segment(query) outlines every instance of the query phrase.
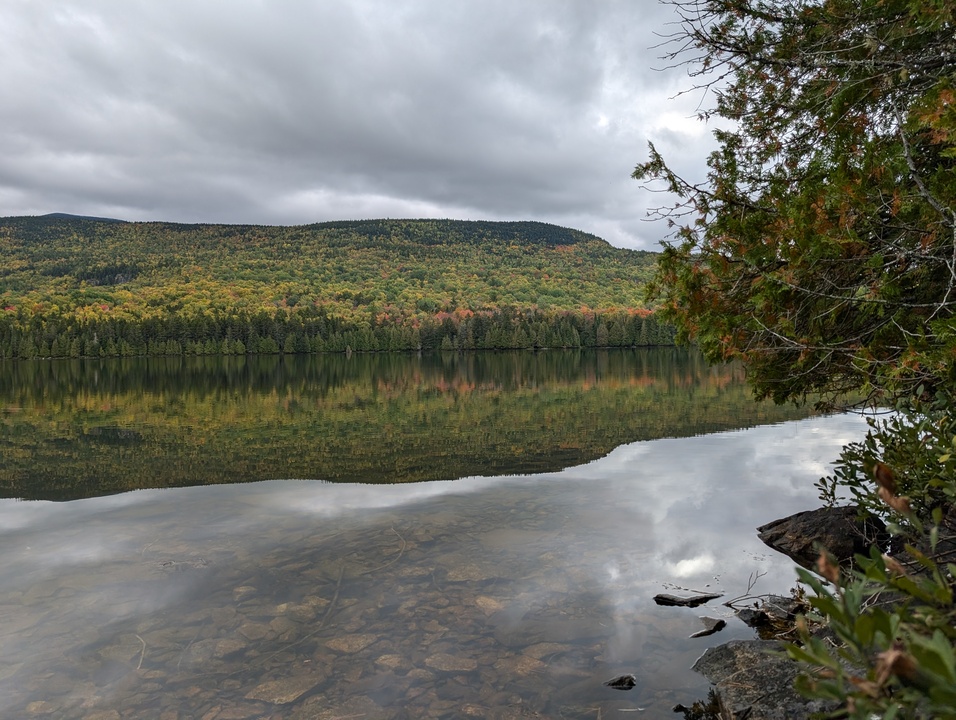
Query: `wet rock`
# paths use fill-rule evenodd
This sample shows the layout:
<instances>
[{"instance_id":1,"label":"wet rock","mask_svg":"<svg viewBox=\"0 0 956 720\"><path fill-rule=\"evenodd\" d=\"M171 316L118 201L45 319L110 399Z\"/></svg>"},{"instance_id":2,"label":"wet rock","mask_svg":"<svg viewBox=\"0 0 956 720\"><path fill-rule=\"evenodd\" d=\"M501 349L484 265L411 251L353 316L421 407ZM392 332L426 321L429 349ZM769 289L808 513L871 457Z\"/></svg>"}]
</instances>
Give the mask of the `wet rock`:
<instances>
[{"instance_id":1,"label":"wet rock","mask_svg":"<svg viewBox=\"0 0 956 720\"><path fill-rule=\"evenodd\" d=\"M749 627L754 628L759 628L764 627L770 624L770 617L767 612L759 608L750 607L746 607L735 610L735 615L745 624Z\"/></svg>"},{"instance_id":2,"label":"wet rock","mask_svg":"<svg viewBox=\"0 0 956 720\"><path fill-rule=\"evenodd\" d=\"M877 518L869 518L864 522L858 521L856 507L826 507L815 510L801 512L758 527L758 537L768 546L786 555L803 567L815 571L821 547L826 548L843 565L850 563L855 554L868 554L871 545L875 544L882 548L886 547L890 539L884 524Z\"/></svg>"},{"instance_id":3,"label":"wet rock","mask_svg":"<svg viewBox=\"0 0 956 720\"><path fill-rule=\"evenodd\" d=\"M545 663L540 660L524 654L513 658L504 658L494 663L494 669L512 676L518 676L522 677L535 673L543 672L547 667Z\"/></svg>"},{"instance_id":4,"label":"wet rock","mask_svg":"<svg viewBox=\"0 0 956 720\"><path fill-rule=\"evenodd\" d=\"M279 679L262 683L245 695L246 699L258 700L277 705L287 704L293 702L317 686L325 680L325 675L312 674Z\"/></svg>"},{"instance_id":5,"label":"wet rock","mask_svg":"<svg viewBox=\"0 0 956 720\"><path fill-rule=\"evenodd\" d=\"M497 577L496 568L484 566L476 563L463 563L452 568L447 573L446 580L450 582L483 582Z\"/></svg>"},{"instance_id":6,"label":"wet rock","mask_svg":"<svg viewBox=\"0 0 956 720\"><path fill-rule=\"evenodd\" d=\"M604 682L604 685L617 690L631 690L637 685L636 677L632 674L625 674Z\"/></svg>"},{"instance_id":7,"label":"wet rock","mask_svg":"<svg viewBox=\"0 0 956 720\"><path fill-rule=\"evenodd\" d=\"M212 656L217 659L227 659L243 651L248 647L246 643L236 639L227 639L217 640L213 648Z\"/></svg>"},{"instance_id":8,"label":"wet rock","mask_svg":"<svg viewBox=\"0 0 956 720\"><path fill-rule=\"evenodd\" d=\"M504 609L504 605L497 600L486 596L479 596L475 598L475 605L487 615L489 616L499 611Z\"/></svg>"},{"instance_id":9,"label":"wet rock","mask_svg":"<svg viewBox=\"0 0 956 720\"><path fill-rule=\"evenodd\" d=\"M462 705L459 711L462 716L482 718L486 717L488 708L483 706L467 703Z\"/></svg>"},{"instance_id":10,"label":"wet rock","mask_svg":"<svg viewBox=\"0 0 956 720\"><path fill-rule=\"evenodd\" d=\"M180 663L187 667L197 664L201 664L209 661L216 657L217 647L221 640L213 639L206 639L192 643L185 648L181 654Z\"/></svg>"},{"instance_id":11,"label":"wet rock","mask_svg":"<svg viewBox=\"0 0 956 720\"><path fill-rule=\"evenodd\" d=\"M427 632L441 635L448 631L448 627L439 623L436 620L432 619L421 624L421 629Z\"/></svg>"},{"instance_id":12,"label":"wet rock","mask_svg":"<svg viewBox=\"0 0 956 720\"><path fill-rule=\"evenodd\" d=\"M93 671L93 682L99 687L110 685L120 680L128 675L133 670L132 666L124 662L113 660L107 660Z\"/></svg>"},{"instance_id":13,"label":"wet rock","mask_svg":"<svg viewBox=\"0 0 956 720\"><path fill-rule=\"evenodd\" d=\"M408 667L408 662L402 655L396 654L386 654L381 656L380 656L375 660L375 664L392 670L396 670Z\"/></svg>"},{"instance_id":14,"label":"wet rock","mask_svg":"<svg viewBox=\"0 0 956 720\"><path fill-rule=\"evenodd\" d=\"M94 712L83 717L83 720L121 720L121 716L117 710L108 710L106 711L102 711Z\"/></svg>"},{"instance_id":15,"label":"wet rock","mask_svg":"<svg viewBox=\"0 0 956 720\"><path fill-rule=\"evenodd\" d=\"M754 628L761 639L786 640L797 640L796 620L799 615L806 615L810 608L805 600L799 599L793 596L785 596L769 595L762 598L751 606L735 609L736 616L748 626Z\"/></svg>"},{"instance_id":16,"label":"wet rock","mask_svg":"<svg viewBox=\"0 0 956 720\"><path fill-rule=\"evenodd\" d=\"M221 607L219 608L215 608L210 611L210 618L213 623L218 626L224 626L231 622L237 615L236 610L232 607Z\"/></svg>"},{"instance_id":17,"label":"wet rock","mask_svg":"<svg viewBox=\"0 0 956 720\"><path fill-rule=\"evenodd\" d=\"M224 706L215 717L215 720L249 720L262 717L262 706L252 703L248 703L242 705Z\"/></svg>"},{"instance_id":18,"label":"wet rock","mask_svg":"<svg viewBox=\"0 0 956 720\"><path fill-rule=\"evenodd\" d=\"M237 587L233 590L233 598L237 603L254 596L259 592L256 587L245 585Z\"/></svg>"},{"instance_id":19,"label":"wet rock","mask_svg":"<svg viewBox=\"0 0 956 720\"><path fill-rule=\"evenodd\" d=\"M573 645L550 642L543 642L525 648L524 654L537 659L543 659L548 656L572 651Z\"/></svg>"},{"instance_id":20,"label":"wet rock","mask_svg":"<svg viewBox=\"0 0 956 720\"><path fill-rule=\"evenodd\" d=\"M313 603L303 603L301 604L287 604L283 611L291 620L303 623L309 623L314 621L318 618L318 614L320 605Z\"/></svg>"},{"instance_id":21,"label":"wet rock","mask_svg":"<svg viewBox=\"0 0 956 720\"><path fill-rule=\"evenodd\" d=\"M427 683L432 682L435 678L434 674L422 668L415 668L410 670L407 675L410 679L419 681L423 683Z\"/></svg>"},{"instance_id":22,"label":"wet rock","mask_svg":"<svg viewBox=\"0 0 956 720\"><path fill-rule=\"evenodd\" d=\"M59 707L47 701L36 701L31 703L25 708L28 714L36 716L49 715L57 712Z\"/></svg>"},{"instance_id":23,"label":"wet rock","mask_svg":"<svg viewBox=\"0 0 956 720\"><path fill-rule=\"evenodd\" d=\"M656 604L663 606L696 607L723 596L717 592L708 594L700 594L689 597L682 597L669 594L659 594L653 597Z\"/></svg>"},{"instance_id":24,"label":"wet rock","mask_svg":"<svg viewBox=\"0 0 956 720\"><path fill-rule=\"evenodd\" d=\"M829 708L819 701L809 701L799 695L792 686L798 671L797 663L779 655L780 646L778 642L770 640L747 641L732 641L720 646L708 648L692 668L703 675L715 686L728 717L746 717L767 720L806 720L812 713L825 712Z\"/></svg>"},{"instance_id":25,"label":"wet rock","mask_svg":"<svg viewBox=\"0 0 956 720\"><path fill-rule=\"evenodd\" d=\"M287 617L280 616L272 619L269 624L269 627L271 631L280 636L293 632L298 628L294 621Z\"/></svg>"},{"instance_id":26,"label":"wet rock","mask_svg":"<svg viewBox=\"0 0 956 720\"><path fill-rule=\"evenodd\" d=\"M691 638L698 638L708 636L720 631L726 627L726 621L722 619L718 619L707 617L701 617L700 619L704 626L704 630L699 631L689 636Z\"/></svg>"},{"instance_id":27,"label":"wet rock","mask_svg":"<svg viewBox=\"0 0 956 720\"><path fill-rule=\"evenodd\" d=\"M249 640L254 641L263 639L270 635L271 631L267 624L248 622L239 627L238 632Z\"/></svg>"},{"instance_id":28,"label":"wet rock","mask_svg":"<svg viewBox=\"0 0 956 720\"><path fill-rule=\"evenodd\" d=\"M477 669L478 664L476 660L470 658L457 656L446 653L437 653L425 659L425 665L434 670L445 672L469 672Z\"/></svg>"},{"instance_id":29,"label":"wet rock","mask_svg":"<svg viewBox=\"0 0 956 720\"><path fill-rule=\"evenodd\" d=\"M392 713L386 713L382 707L367 697L352 697L339 704L332 704L327 699L315 697L304 701L301 707L297 707L288 720L342 720L346 718L353 718L357 720L361 718L380 718L384 719L392 717Z\"/></svg>"},{"instance_id":30,"label":"wet rock","mask_svg":"<svg viewBox=\"0 0 956 720\"><path fill-rule=\"evenodd\" d=\"M325 645L335 651L347 654L351 654L359 652L378 640L378 636L371 634L350 634L334 638L326 642Z\"/></svg>"}]
</instances>

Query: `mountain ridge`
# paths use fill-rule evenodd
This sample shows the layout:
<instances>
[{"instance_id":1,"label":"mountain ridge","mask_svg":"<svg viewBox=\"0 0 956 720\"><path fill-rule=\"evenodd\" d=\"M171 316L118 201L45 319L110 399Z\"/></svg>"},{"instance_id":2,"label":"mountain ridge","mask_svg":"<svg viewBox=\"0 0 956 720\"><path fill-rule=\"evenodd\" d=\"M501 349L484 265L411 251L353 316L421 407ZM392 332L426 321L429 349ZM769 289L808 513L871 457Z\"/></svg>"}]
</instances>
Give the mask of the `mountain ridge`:
<instances>
[{"instance_id":1,"label":"mountain ridge","mask_svg":"<svg viewBox=\"0 0 956 720\"><path fill-rule=\"evenodd\" d=\"M641 319L649 313L641 289L656 267L657 253L613 247L601 238L581 231L534 221L378 220L340 221L294 226L113 222L81 217L0 217L0 251L6 266L0 269L0 354L61 353L81 337L80 354L142 354L152 337L165 348L236 352L241 335L243 352L312 352L318 350L513 347L632 345L639 342ZM34 340L18 350L26 334ZM104 347L103 338L115 340Z\"/></svg>"},{"instance_id":2,"label":"mountain ridge","mask_svg":"<svg viewBox=\"0 0 956 720\"><path fill-rule=\"evenodd\" d=\"M195 223L159 220L128 220L54 212L41 215L26 215L0 216L0 225L11 222L19 224L34 221L59 221L87 223L112 223L186 229L215 228L255 229L304 229L331 230L348 229L365 236L384 235L393 225L410 224L435 226L437 230L456 231L470 230L469 236L483 230L511 231L514 235L537 236L548 230L566 243L578 242L584 239L611 243L596 235L578 229L535 220L463 220L447 218L417 218L411 219L376 218L353 220L338 220L296 224L272 224L205 222Z\"/></svg>"}]
</instances>

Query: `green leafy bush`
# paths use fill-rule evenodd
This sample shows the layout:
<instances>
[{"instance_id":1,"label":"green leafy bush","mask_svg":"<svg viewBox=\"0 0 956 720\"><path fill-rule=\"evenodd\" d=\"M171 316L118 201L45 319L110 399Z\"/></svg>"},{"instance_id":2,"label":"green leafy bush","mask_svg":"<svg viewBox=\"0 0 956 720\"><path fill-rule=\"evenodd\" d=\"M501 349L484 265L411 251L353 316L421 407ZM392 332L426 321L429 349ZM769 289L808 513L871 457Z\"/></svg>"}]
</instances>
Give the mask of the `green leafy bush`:
<instances>
[{"instance_id":1,"label":"green leafy bush","mask_svg":"<svg viewBox=\"0 0 956 720\"><path fill-rule=\"evenodd\" d=\"M822 495L833 502L842 488L847 490L863 511L884 516L895 539L887 555L874 546L868 557L858 556L854 570L840 570L825 556L821 556L818 576L800 568L799 579L815 593L807 598L812 611L800 625L800 642L787 645L789 656L808 665L797 686L807 696L837 701L842 709L834 716L857 718L956 718L956 606L953 599L956 574L956 515L953 511L956 485L956 422L951 413L953 397L942 393L934 399L903 402L893 414L873 419L865 440L845 447L833 476L820 482Z\"/></svg>"}]
</instances>

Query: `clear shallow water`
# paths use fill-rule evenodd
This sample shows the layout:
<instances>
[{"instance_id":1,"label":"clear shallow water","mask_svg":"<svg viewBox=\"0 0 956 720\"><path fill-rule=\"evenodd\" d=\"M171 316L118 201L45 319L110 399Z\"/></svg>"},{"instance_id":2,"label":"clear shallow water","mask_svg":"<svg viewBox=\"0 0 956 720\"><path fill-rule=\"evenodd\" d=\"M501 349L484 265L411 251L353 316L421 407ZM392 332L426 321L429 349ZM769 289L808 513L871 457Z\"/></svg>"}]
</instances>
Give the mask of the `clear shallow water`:
<instances>
[{"instance_id":1,"label":"clear shallow water","mask_svg":"<svg viewBox=\"0 0 956 720\"><path fill-rule=\"evenodd\" d=\"M295 480L134 492L65 503L0 500L0 716L76 718L307 718L532 717L559 718L674 717L671 707L703 697L708 685L688 669L707 646L752 634L719 603L694 609L656 607L652 595L686 589L744 594L750 577L762 574L752 592L786 592L795 578L790 562L771 553L755 538L755 526L817 504L812 481L823 475L843 444L866 432L862 418L845 414L707 435L629 443L588 464L556 472L386 486ZM728 628L714 636L690 640L704 614L728 619ZM602 682L624 672L637 675L638 686L627 693L609 689Z\"/></svg>"}]
</instances>

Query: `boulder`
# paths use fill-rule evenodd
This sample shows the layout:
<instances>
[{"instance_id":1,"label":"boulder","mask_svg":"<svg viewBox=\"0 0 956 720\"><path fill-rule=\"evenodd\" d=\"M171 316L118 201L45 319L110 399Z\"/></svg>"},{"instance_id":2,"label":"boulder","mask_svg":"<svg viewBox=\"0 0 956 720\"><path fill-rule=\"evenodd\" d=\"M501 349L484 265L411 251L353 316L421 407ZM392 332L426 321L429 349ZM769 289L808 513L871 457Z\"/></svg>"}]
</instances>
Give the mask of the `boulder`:
<instances>
[{"instance_id":1,"label":"boulder","mask_svg":"<svg viewBox=\"0 0 956 720\"><path fill-rule=\"evenodd\" d=\"M723 716L743 718L750 720L805 720L814 714L829 711L833 706L817 700L811 701L800 696L792 685L799 670L797 664L782 654L780 643L770 640L753 640L749 641L733 641L707 649L692 667L713 683L719 695Z\"/></svg>"},{"instance_id":2,"label":"boulder","mask_svg":"<svg viewBox=\"0 0 956 720\"><path fill-rule=\"evenodd\" d=\"M770 547L786 555L803 567L815 571L821 548L825 548L843 565L850 565L855 554L868 555L871 546L875 544L882 550L886 548L890 538L883 523L877 518L869 518L865 521L858 521L856 507L845 506L841 507L827 507L803 512L769 523L757 528L759 538Z\"/></svg>"}]
</instances>

